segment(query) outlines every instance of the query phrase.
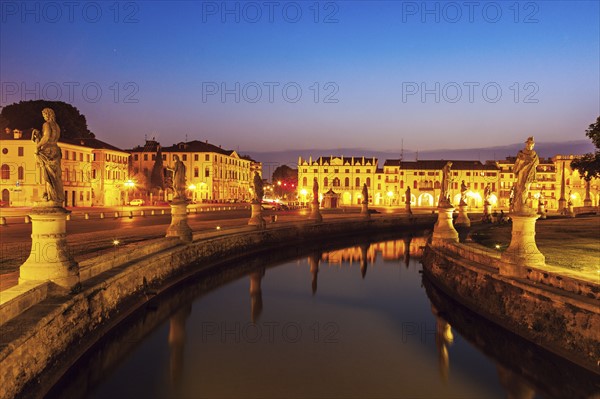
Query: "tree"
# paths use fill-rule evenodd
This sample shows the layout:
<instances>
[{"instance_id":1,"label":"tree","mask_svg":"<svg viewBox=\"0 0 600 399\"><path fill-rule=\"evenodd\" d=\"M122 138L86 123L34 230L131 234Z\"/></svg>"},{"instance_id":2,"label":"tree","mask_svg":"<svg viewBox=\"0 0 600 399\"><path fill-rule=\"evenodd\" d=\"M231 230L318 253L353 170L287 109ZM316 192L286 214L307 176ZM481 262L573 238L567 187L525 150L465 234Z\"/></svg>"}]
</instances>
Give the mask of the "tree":
<instances>
[{"instance_id":1,"label":"tree","mask_svg":"<svg viewBox=\"0 0 600 399\"><path fill-rule=\"evenodd\" d=\"M571 162L571 167L579 172L582 177L588 182L594 178L600 178L600 115L594 123L590 124L585 134L591 139L596 148L595 153L590 153L586 154L580 158L576 159Z\"/></svg>"},{"instance_id":2,"label":"tree","mask_svg":"<svg viewBox=\"0 0 600 399\"><path fill-rule=\"evenodd\" d=\"M151 172L150 183L150 187L152 191L157 190L164 190L165 186L164 175L164 171L162 155L162 151L160 146L159 146L155 157L155 161Z\"/></svg>"},{"instance_id":3,"label":"tree","mask_svg":"<svg viewBox=\"0 0 600 399\"><path fill-rule=\"evenodd\" d=\"M272 180L275 194L279 196L288 198L295 193L297 186L298 177L298 173L297 169L293 169L286 165L281 165L275 169L272 175Z\"/></svg>"},{"instance_id":4,"label":"tree","mask_svg":"<svg viewBox=\"0 0 600 399\"><path fill-rule=\"evenodd\" d=\"M41 111L45 108L51 108L55 111L57 122L61 129L61 136L69 138L94 138L95 136L88 128L86 118L77 108L70 104L60 101L33 100L31 101L23 101L4 107L0 113L0 121L12 130L17 129L24 131L34 128L40 129L44 122Z\"/></svg>"}]
</instances>

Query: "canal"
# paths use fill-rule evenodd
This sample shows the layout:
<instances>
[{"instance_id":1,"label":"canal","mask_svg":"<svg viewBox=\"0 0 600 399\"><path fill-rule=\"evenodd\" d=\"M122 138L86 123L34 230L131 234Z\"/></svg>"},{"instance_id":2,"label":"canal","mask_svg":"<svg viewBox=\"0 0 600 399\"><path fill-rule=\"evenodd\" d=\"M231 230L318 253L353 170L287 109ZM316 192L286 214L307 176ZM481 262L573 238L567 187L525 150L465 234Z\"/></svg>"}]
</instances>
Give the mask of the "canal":
<instances>
[{"instance_id":1,"label":"canal","mask_svg":"<svg viewBox=\"0 0 600 399\"><path fill-rule=\"evenodd\" d=\"M48 394L52 398L421 398L495 398L590 397L599 392L598 376L544 351L461 307L423 278L419 261L425 244L424 237L403 236L363 240L347 240L343 243L279 250L245 262L227 265L218 271L200 274L153 299L110 333L81 359Z\"/></svg>"}]
</instances>

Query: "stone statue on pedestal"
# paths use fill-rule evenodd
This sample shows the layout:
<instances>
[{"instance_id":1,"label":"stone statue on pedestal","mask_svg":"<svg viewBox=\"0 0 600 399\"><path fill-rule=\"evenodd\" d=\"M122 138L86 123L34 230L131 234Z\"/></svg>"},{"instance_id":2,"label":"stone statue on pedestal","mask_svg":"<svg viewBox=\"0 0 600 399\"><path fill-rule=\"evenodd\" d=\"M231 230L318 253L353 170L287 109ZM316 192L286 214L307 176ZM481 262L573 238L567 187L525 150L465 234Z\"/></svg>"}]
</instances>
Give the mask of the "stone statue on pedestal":
<instances>
[{"instance_id":1,"label":"stone statue on pedestal","mask_svg":"<svg viewBox=\"0 0 600 399\"><path fill-rule=\"evenodd\" d=\"M61 165L62 154L61 150L58 146L58 141L60 137L60 128L55 119L55 113L51 108L46 108L41 111L43 116L46 121L42 128L42 134L38 129L33 129L32 134L32 139L36 144L35 156L41 168L43 177L45 184L45 191L43 195L44 200L53 202L61 205L64 200L64 195Z\"/></svg>"},{"instance_id":2,"label":"stone statue on pedestal","mask_svg":"<svg viewBox=\"0 0 600 399\"><path fill-rule=\"evenodd\" d=\"M319 196L318 194L319 190L319 186L318 182L317 177L315 177L313 183L313 201L314 203L318 203L319 201Z\"/></svg>"},{"instance_id":3,"label":"stone statue on pedestal","mask_svg":"<svg viewBox=\"0 0 600 399\"><path fill-rule=\"evenodd\" d=\"M459 205L467 205L467 197L468 185L464 182L466 181L462 180L461 185L461 197Z\"/></svg>"},{"instance_id":4,"label":"stone statue on pedestal","mask_svg":"<svg viewBox=\"0 0 600 399\"><path fill-rule=\"evenodd\" d=\"M532 136L527 139L525 149L519 151L513 168L513 172L516 178L516 182L514 188L514 195L512 207L515 213L532 213L532 211L527 204L531 183L535 181L536 175L536 169L539 163L539 159L537 154L533 149L535 144L533 136Z\"/></svg>"},{"instance_id":5,"label":"stone statue on pedestal","mask_svg":"<svg viewBox=\"0 0 600 399\"><path fill-rule=\"evenodd\" d=\"M408 186L405 192L405 204L409 206L410 206L411 202L411 190Z\"/></svg>"},{"instance_id":6,"label":"stone statue on pedestal","mask_svg":"<svg viewBox=\"0 0 600 399\"><path fill-rule=\"evenodd\" d=\"M363 201L361 202L368 204L369 200L368 188L366 183L364 183L362 190L362 195Z\"/></svg>"},{"instance_id":7,"label":"stone statue on pedestal","mask_svg":"<svg viewBox=\"0 0 600 399\"><path fill-rule=\"evenodd\" d=\"M489 183L485 186L484 191L484 203L486 204L490 204L491 191L491 187Z\"/></svg>"},{"instance_id":8,"label":"stone statue on pedestal","mask_svg":"<svg viewBox=\"0 0 600 399\"><path fill-rule=\"evenodd\" d=\"M452 180L452 174L451 170L452 162L448 161L442 170L442 178L441 191L439 199L438 207L453 207L450 199L450 191Z\"/></svg>"},{"instance_id":9,"label":"stone statue on pedestal","mask_svg":"<svg viewBox=\"0 0 600 399\"><path fill-rule=\"evenodd\" d=\"M261 204L264 196L263 180L262 179L258 172L255 172L253 180L254 193L254 197L253 202L260 204Z\"/></svg>"},{"instance_id":10,"label":"stone statue on pedestal","mask_svg":"<svg viewBox=\"0 0 600 399\"><path fill-rule=\"evenodd\" d=\"M186 193L186 168L184 163L180 159L178 155L174 155L175 164L173 168L169 168L173 173L173 181L174 199L184 200L187 198Z\"/></svg>"}]
</instances>

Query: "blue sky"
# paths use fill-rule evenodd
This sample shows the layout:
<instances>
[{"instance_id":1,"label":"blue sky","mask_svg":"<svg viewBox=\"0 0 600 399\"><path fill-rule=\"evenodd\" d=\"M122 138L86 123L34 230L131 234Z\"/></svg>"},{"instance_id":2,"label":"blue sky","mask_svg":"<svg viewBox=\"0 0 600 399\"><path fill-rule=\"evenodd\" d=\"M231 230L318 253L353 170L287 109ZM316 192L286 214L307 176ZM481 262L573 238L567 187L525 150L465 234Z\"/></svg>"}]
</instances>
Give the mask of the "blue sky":
<instances>
[{"instance_id":1,"label":"blue sky","mask_svg":"<svg viewBox=\"0 0 600 399\"><path fill-rule=\"evenodd\" d=\"M600 13L598 1L476 2L470 11L466 2L344 1L332 2L294 1L220 2L76 2L72 10L61 2L2 2L0 32L0 105L36 98L58 99L72 103L87 116L90 128L101 139L125 148L142 143L145 135L157 137L164 145L195 138L243 151L354 147L376 150L399 150L403 138L405 148L421 150L505 145L535 134L537 142L584 139L584 130L600 114ZM231 92L222 97L223 87Z\"/></svg>"}]
</instances>

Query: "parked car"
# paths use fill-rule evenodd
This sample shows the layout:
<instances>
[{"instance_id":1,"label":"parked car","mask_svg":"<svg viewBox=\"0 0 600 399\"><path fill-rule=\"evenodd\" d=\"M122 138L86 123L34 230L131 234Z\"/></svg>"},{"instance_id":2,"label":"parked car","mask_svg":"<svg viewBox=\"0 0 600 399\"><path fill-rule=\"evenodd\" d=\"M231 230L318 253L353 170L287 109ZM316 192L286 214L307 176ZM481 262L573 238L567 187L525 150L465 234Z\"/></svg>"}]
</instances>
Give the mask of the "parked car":
<instances>
[{"instance_id":1,"label":"parked car","mask_svg":"<svg viewBox=\"0 0 600 399\"><path fill-rule=\"evenodd\" d=\"M133 206L140 206L144 205L144 200L142 199L132 199L129 204Z\"/></svg>"},{"instance_id":2,"label":"parked car","mask_svg":"<svg viewBox=\"0 0 600 399\"><path fill-rule=\"evenodd\" d=\"M289 210L289 208L286 204L275 202L273 202L263 201L261 205L262 209L279 210Z\"/></svg>"}]
</instances>

